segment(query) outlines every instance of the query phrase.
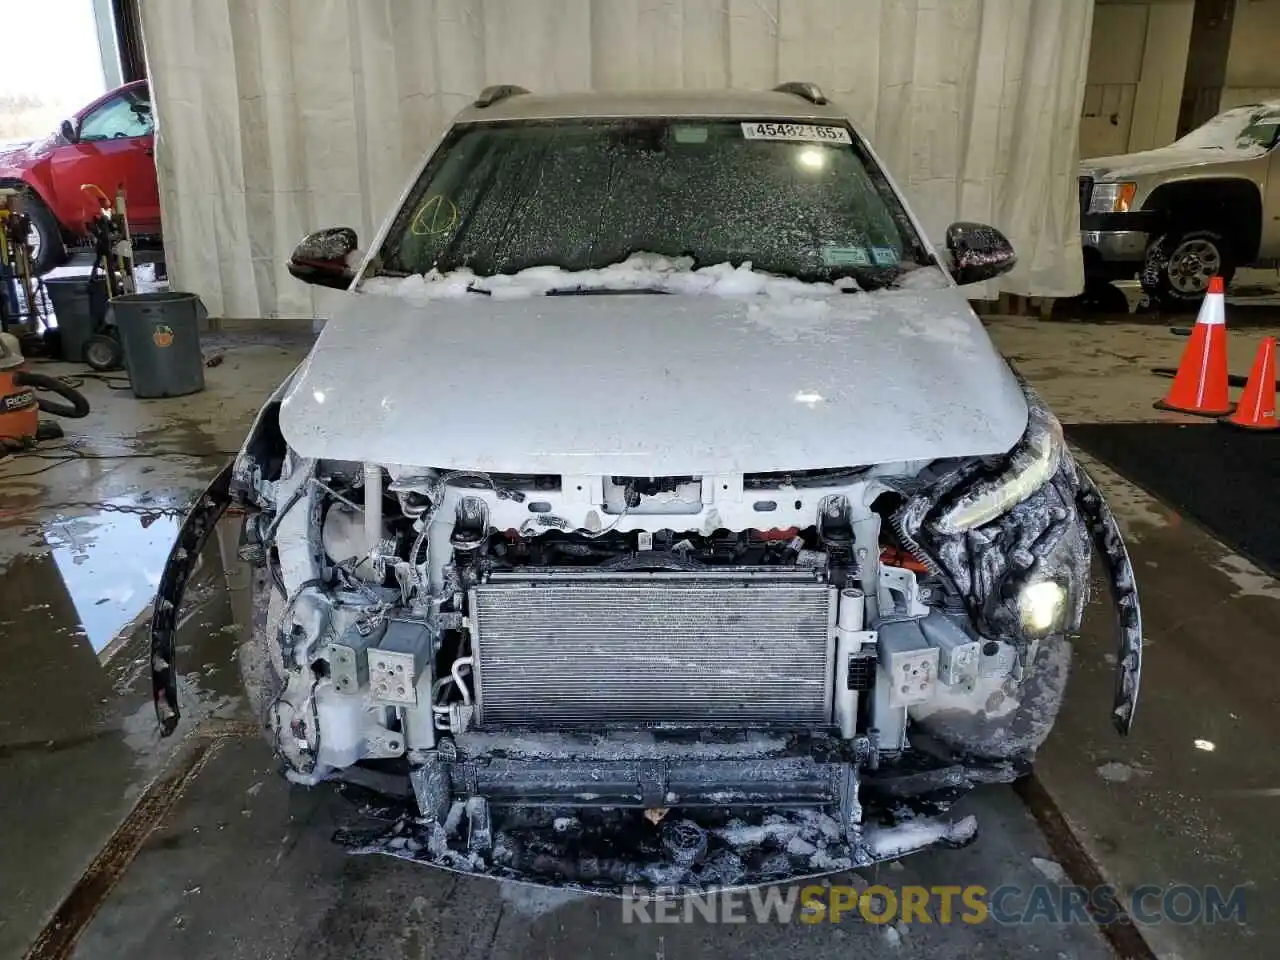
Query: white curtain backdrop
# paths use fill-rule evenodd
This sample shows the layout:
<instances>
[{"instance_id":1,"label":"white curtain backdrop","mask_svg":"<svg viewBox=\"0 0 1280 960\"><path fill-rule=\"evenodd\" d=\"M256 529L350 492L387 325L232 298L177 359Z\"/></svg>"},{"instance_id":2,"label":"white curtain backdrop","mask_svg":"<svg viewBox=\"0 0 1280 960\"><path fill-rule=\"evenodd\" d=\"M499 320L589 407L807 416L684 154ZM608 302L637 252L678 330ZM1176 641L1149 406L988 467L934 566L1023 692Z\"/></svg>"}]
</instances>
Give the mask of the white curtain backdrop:
<instances>
[{"instance_id":1,"label":"white curtain backdrop","mask_svg":"<svg viewBox=\"0 0 1280 960\"><path fill-rule=\"evenodd\" d=\"M508 82L539 91L640 88L769 88L783 80L813 80L848 111L881 154L936 242L954 219L989 221L1010 235L1021 260L998 289L1026 295L1069 296L1082 288L1076 189L1077 134L1092 18L1092 0L142 0L144 37L158 119L158 161L168 261L174 286L201 294L213 314L228 317L308 317L324 311L313 290L289 277L283 264L301 234L322 226L351 225L367 243L424 152L431 148L451 117L487 84Z\"/></svg>"}]
</instances>

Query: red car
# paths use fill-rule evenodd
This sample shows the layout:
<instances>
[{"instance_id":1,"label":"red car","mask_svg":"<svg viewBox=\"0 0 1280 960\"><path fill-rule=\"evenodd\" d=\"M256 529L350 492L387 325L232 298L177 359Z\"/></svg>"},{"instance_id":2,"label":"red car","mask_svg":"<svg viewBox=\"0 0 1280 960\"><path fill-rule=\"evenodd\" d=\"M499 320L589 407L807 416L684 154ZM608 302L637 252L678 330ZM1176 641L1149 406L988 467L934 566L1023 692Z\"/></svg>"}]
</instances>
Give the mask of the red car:
<instances>
[{"instance_id":1,"label":"red car","mask_svg":"<svg viewBox=\"0 0 1280 960\"><path fill-rule=\"evenodd\" d=\"M131 236L144 241L161 237L161 216L154 160L154 124L148 85L145 80L130 83L109 92L62 123L59 131L39 140L0 148L0 187L25 187L32 226L30 238L36 272L42 273L60 264L66 257L66 244L86 234L86 223L99 209L92 192L81 188L92 183L113 200L120 186L125 188Z\"/></svg>"}]
</instances>

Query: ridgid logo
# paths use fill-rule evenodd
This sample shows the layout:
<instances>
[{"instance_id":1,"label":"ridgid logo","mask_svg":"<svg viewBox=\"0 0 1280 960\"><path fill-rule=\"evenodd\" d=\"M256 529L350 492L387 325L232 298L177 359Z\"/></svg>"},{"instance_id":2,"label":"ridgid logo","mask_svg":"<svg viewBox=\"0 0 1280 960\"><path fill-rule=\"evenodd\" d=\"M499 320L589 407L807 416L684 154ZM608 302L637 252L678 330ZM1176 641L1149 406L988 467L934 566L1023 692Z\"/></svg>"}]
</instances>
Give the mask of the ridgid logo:
<instances>
[{"instance_id":1,"label":"ridgid logo","mask_svg":"<svg viewBox=\"0 0 1280 960\"><path fill-rule=\"evenodd\" d=\"M880 884L864 888L842 885L756 888L705 895L643 895L633 889L621 901L624 923L663 924L703 922L744 924L835 923L859 920L874 924L1023 924L1038 923L1108 925L1126 915L1138 925L1246 922L1244 888L1238 886L1225 893L1217 887L1143 885L1125 893L1112 886L1089 888L1075 885L989 888L977 885L906 886L894 889Z\"/></svg>"},{"instance_id":2,"label":"ridgid logo","mask_svg":"<svg viewBox=\"0 0 1280 960\"><path fill-rule=\"evenodd\" d=\"M35 393L29 390L3 396L0 400L0 412L10 412L27 408L36 404Z\"/></svg>"}]
</instances>

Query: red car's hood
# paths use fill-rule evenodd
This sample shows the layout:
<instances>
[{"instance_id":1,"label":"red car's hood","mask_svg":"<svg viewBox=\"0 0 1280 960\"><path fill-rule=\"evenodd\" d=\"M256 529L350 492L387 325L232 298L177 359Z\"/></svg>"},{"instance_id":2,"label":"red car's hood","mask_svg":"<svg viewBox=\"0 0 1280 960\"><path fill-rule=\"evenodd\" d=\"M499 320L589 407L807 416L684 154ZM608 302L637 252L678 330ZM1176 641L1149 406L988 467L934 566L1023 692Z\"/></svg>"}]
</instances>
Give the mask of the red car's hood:
<instances>
[{"instance_id":1,"label":"red car's hood","mask_svg":"<svg viewBox=\"0 0 1280 960\"><path fill-rule=\"evenodd\" d=\"M6 167L24 169L30 167L46 156L62 141L58 135L54 134L37 140L17 141L0 144L0 167Z\"/></svg>"}]
</instances>

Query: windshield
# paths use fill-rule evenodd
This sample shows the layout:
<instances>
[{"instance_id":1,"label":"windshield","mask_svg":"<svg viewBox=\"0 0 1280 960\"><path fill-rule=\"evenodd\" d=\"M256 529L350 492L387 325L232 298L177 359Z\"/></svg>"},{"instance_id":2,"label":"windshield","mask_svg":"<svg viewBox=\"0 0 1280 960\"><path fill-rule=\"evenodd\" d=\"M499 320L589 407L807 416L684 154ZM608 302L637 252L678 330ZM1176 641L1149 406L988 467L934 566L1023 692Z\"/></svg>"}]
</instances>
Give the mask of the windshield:
<instances>
[{"instance_id":1,"label":"windshield","mask_svg":"<svg viewBox=\"0 0 1280 960\"><path fill-rule=\"evenodd\" d=\"M1177 141L1175 145L1206 149L1241 150L1252 152L1262 152L1270 150L1275 144L1280 124L1280 110L1273 106L1252 105L1229 110L1216 116L1198 128Z\"/></svg>"},{"instance_id":2,"label":"windshield","mask_svg":"<svg viewBox=\"0 0 1280 960\"><path fill-rule=\"evenodd\" d=\"M639 252L692 260L694 268L726 263L813 282L852 278L863 288L883 286L907 270L925 264L926 255L898 198L847 127L709 120L640 119L620 121L558 121L471 125L456 129L428 165L393 224L381 251L379 273L404 275L466 268L483 277L545 266L578 272L618 263Z\"/></svg>"}]
</instances>

